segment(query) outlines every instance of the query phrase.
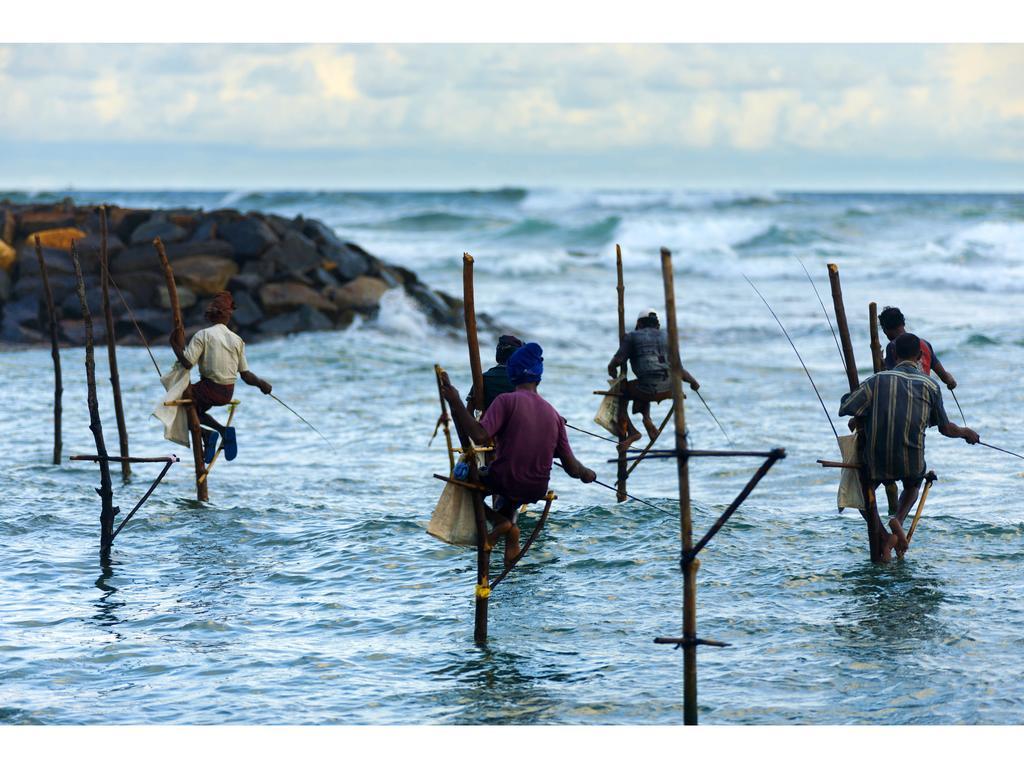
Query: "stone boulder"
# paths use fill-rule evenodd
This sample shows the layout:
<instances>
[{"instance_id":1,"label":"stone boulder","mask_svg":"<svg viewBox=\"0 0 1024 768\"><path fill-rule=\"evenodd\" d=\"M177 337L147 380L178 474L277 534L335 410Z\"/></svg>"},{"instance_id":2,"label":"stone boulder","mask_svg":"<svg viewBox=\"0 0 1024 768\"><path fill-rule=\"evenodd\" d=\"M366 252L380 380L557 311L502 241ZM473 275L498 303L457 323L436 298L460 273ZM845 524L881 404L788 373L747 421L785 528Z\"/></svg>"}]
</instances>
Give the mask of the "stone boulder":
<instances>
[{"instance_id":1,"label":"stone boulder","mask_svg":"<svg viewBox=\"0 0 1024 768\"><path fill-rule=\"evenodd\" d=\"M123 242L129 242L133 231L151 218L153 212L149 210L110 208L108 212L108 230L118 235Z\"/></svg>"},{"instance_id":2,"label":"stone boulder","mask_svg":"<svg viewBox=\"0 0 1024 768\"><path fill-rule=\"evenodd\" d=\"M189 309L197 304L198 298L194 292L187 287L178 285L177 290L180 308L183 310ZM170 300L166 284L162 284L157 287L155 292L156 304L163 309L170 310Z\"/></svg>"},{"instance_id":3,"label":"stone boulder","mask_svg":"<svg viewBox=\"0 0 1024 768\"><path fill-rule=\"evenodd\" d=\"M76 346L83 346L86 342L86 333L84 321L80 319L66 319L59 322L61 334L67 341ZM92 319L94 345L106 344L106 327L102 318L94 315Z\"/></svg>"},{"instance_id":4,"label":"stone boulder","mask_svg":"<svg viewBox=\"0 0 1024 768\"><path fill-rule=\"evenodd\" d=\"M229 219L218 221L217 226L218 237L230 243L239 257L249 259L258 257L278 241L277 236L267 223L261 220L253 218L241 218L233 220Z\"/></svg>"},{"instance_id":5,"label":"stone boulder","mask_svg":"<svg viewBox=\"0 0 1024 768\"><path fill-rule=\"evenodd\" d=\"M381 298L389 289L388 283L378 278L361 276L339 287L325 289L325 294L333 303L335 308L340 311L353 310L364 313L376 311L379 307Z\"/></svg>"},{"instance_id":6,"label":"stone boulder","mask_svg":"<svg viewBox=\"0 0 1024 768\"><path fill-rule=\"evenodd\" d=\"M304 272L320 265L323 260L313 241L296 231L287 231L279 243L272 246L261 256L260 260L274 264L274 273Z\"/></svg>"},{"instance_id":7,"label":"stone boulder","mask_svg":"<svg viewBox=\"0 0 1024 768\"><path fill-rule=\"evenodd\" d=\"M59 308L63 301L76 290L76 283L74 278L68 275L55 274L47 276L55 306ZM16 300L27 296L35 296L45 304L45 296L44 287L40 276L31 276L20 279L15 286L12 295ZM96 283L87 279L86 283L87 287Z\"/></svg>"},{"instance_id":8,"label":"stone boulder","mask_svg":"<svg viewBox=\"0 0 1024 768\"><path fill-rule=\"evenodd\" d=\"M73 227L76 223L74 212L61 209L48 209L23 211L18 218L18 225L17 230L24 238L34 233L57 228Z\"/></svg>"},{"instance_id":9,"label":"stone boulder","mask_svg":"<svg viewBox=\"0 0 1024 768\"><path fill-rule=\"evenodd\" d=\"M86 238L87 234L86 232L76 227L62 227L64 228L50 229L39 231L29 238L29 242L33 245L35 244L35 239L38 238L41 246L45 248L53 248L66 251L70 250L72 241L81 241Z\"/></svg>"},{"instance_id":10,"label":"stone boulder","mask_svg":"<svg viewBox=\"0 0 1024 768\"><path fill-rule=\"evenodd\" d=\"M166 289L166 282L162 272L150 271L133 271L110 276L113 282L125 297L134 310L151 305L156 295L157 289L162 286ZM112 302L119 305L121 301L116 290L112 290Z\"/></svg>"},{"instance_id":11,"label":"stone boulder","mask_svg":"<svg viewBox=\"0 0 1024 768\"><path fill-rule=\"evenodd\" d=\"M10 299L13 288L9 275L5 270L0 269L0 308Z\"/></svg>"},{"instance_id":12,"label":"stone boulder","mask_svg":"<svg viewBox=\"0 0 1024 768\"><path fill-rule=\"evenodd\" d=\"M259 327L259 332L267 334L287 334L305 331L316 331L329 330L334 327L330 319L321 312L311 306L305 305L298 309L272 318L262 322Z\"/></svg>"},{"instance_id":13,"label":"stone boulder","mask_svg":"<svg viewBox=\"0 0 1024 768\"><path fill-rule=\"evenodd\" d=\"M42 332L18 323L16 319L5 312L0 327L0 342L23 344L34 344L43 342L45 338Z\"/></svg>"},{"instance_id":14,"label":"stone boulder","mask_svg":"<svg viewBox=\"0 0 1024 768\"><path fill-rule=\"evenodd\" d=\"M230 259L213 256L191 256L176 261L173 266L173 271L177 282L189 288L199 296L212 296L226 289L229 280L239 271L236 263Z\"/></svg>"},{"instance_id":15,"label":"stone boulder","mask_svg":"<svg viewBox=\"0 0 1024 768\"><path fill-rule=\"evenodd\" d=\"M249 293L242 291L232 293L236 306L233 316L234 321L241 327L253 326L259 323L264 318L264 314L257 303Z\"/></svg>"},{"instance_id":16,"label":"stone boulder","mask_svg":"<svg viewBox=\"0 0 1024 768\"><path fill-rule=\"evenodd\" d=\"M170 311L148 308L134 310L135 320L149 339L158 336L168 336L172 329L172 319ZM138 337L138 332L129 315L125 314L115 322L115 330L119 339L123 336L131 336Z\"/></svg>"},{"instance_id":17,"label":"stone boulder","mask_svg":"<svg viewBox=\"0 0 1024 768\"><path fill-rule=\"evenodd\" d=\"M173 243L185 239L188 235L188 231L182 227L169 220L166 215L158 213L153 215L143 223L137 226L132 232L130 238L130 245L150 244L157 236L165 243Z\"/></svg>"},{"instance_id":18,"label":"stone boulder","mask_svg":"<svg viewBox=\"0 0 1024 768\"><path fill-rule=\"evenodd\" d=\"M180 259L191 257L217 257L231 259L235 251L229 243L216 240L197 242L176 243L164 246L168 259L173 265ZM126 249L111 259L111 271L115 273L139 270L161 270L160 263L155 247L150 243Z\"/></svg>"},{"instance_id":19,"label":"stone boulder","mask_svg":"<svg viewBox=\"0 0 1024 768\"><path fill-rule=\"evenodd\" d=\"M72 259L67 252L55 249L44 248L42 252L44 261L49 275L59 274L74 275L74 270ZM40 273L39 263L34 246L26 242L19 250L18 259L18 273L19 279L33 276L38 277Z\"/></svg>"},{"instance_id":20,"label":"stone boulder","mask_svg":"<svg viewBox=\"0 0 1024 768\"><path fill-rule=\"evenodd\" d=\"M12 270L13 266L17 259L15 249L10 245L2 240L0 240L0 271L9 272Z\"/></svg>"},{"instance_id":21,"label":"stone boulder","mask_svg":"<svg viewBox=\"0 0 1024 768\"><path fill-rule=\"evenodd\" d=\"M4 242L10 245L14 244L17 228L17 218L12 210L6 209L0 213L0 241Z\"/></svg>"},{"instance_id":22,"label":"stone boulder","mask_svg":"<svg viewBox=\"0 0 1024 768\"><path fill-rule=\"evenodd\" d=\"M329 312L335 310L335 304L312 288L297 282L284 282L280 283L267 283L260 290L259 296L264 309L269 315L275 315L306 306L319 310Z\"/></svg>"},{"instance_id":23,"label":"stone boulder","mask_svg":"<svg viewBox=\"0 0 1024 768\"><path fill-rule=\"evenodd\" d=\"M103 315L102 292L99 286L95 285L86 289L86 300L95 326L103 324ZM59 306L63 317L68 318L81 319L83 315L80 300L76 291L66 296ZM114 300L116 295L111 297L112 312L115 316L120 314Z\"/></svg>"},{"instance_id":24,"label":"stone boulder","mask_svg":"<svg viewBox=\"0 0 1024 768\"><path fill-rule=\"evenodd\" d=\"M321 248L325 261L325 267L332 269L344 280L352 280L367 273L369 266L369 261L360 250L352 247L348 244L324 244Z\"/></svg>"}]
</instances>

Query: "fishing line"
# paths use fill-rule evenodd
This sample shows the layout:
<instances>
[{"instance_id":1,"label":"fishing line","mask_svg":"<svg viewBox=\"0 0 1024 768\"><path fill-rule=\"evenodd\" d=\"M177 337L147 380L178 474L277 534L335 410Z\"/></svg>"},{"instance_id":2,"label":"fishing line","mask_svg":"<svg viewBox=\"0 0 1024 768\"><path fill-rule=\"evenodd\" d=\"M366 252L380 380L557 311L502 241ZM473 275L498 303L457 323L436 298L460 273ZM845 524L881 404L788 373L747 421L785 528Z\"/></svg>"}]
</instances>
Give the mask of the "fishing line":
<instances>
[{"instance_id":1,"label":"fishing line","mask_svg":"<svg viewBox=\"0 0 1024 768\"><path fill-rule=\"evenodd\" d=\"M830 426L838 442L839 436L826 406L814 381L795 344L775 312L765 298L750 279L744 274L744 278L761 299L778 324L793 349L819 400L829 422Z\"/></svg>"},{"instance_id":2,"label":"fishing line","mask_svg":"<svg viewBox=\"0 0 1024 768\"><path fill-rule=\"evenodd\" d=\"M625 493L623 495L629 499L646 505L665 514L675 514L641 498ZM595 479L593 483L600 486L617 493L619 493L618 489L612 486ZM559 462L555 460L554 464L559 467L564 469L564 466Z\"/></svg>"},{"instance_id":3,"label":"fishing line","mask_svg":"<svg viewBox=\"0 0 1024 768\"><path fill-rule=\"evenodd\" d=\"M113 276L108 272L108 278L116 290L130 317L157 371L158 376L162 377L162 373L145 336L142 332L140 327L131 308L114 280Z\"/></svg>"},{"instance_id":4,"label":"fishing line","mask_svg":"<svg viewBox=\"0 0 1024 768\"><path fill-rule=\"evenodd\" d=\"M961 414L962 419L966 428L967 425L967 421L961 406L960 405L955 393L955 390L951 389L950 388L950 392Z\"/></svg>"},{"instance_id":5,"label":"fishing line","mask_svg":"<svg viewBox=\"0 0 1024 768\"><path fill-rule=\"evenodd\" d=\"M810 274L801 260L795 256L796 259L803 269L808 279L824 313L836 345L844 371L846 371L846 363L836 331L832 324L831 319L827 311L814 282Z\"/></svg>"},{"instance_id":6,"label":"fishing line","mask_svg":"<svg viewBox=\"0 0 1024 768\"><path fill-rule=\"evenodd\" d=\"M729 444L732 445L732 441L728 434L698 390L692 390L698 397L722 432Z\"/></svg>"},{"instance_id":7,"label":"fishing line","mask_svg":"<svg viewBox=\"0 0 1024 768\"><path fill-rule=\"evenodd\" d=\"M333 443L328 439L314 426L291 407L285 403L277 396L272 393L268 393L270 397L288 410L316 433L333 449L337 450Z\"/></svg>"},{"instance_id":8,"label":"fishing line","mask_svg":"<svg viewBox=\"0 0 1024 768\"><path fill-rule=\"evenodd\" d=\"M566 421L565 424L569 428L590 436L603 440L614 443L618 445L620 441L608 437L593 433L573 425Z\"/></svg>"},{"instance_id":9,"label":"fishing line","mask_svg":"<svg viewBox=\"0 0 1024 768\"><path fill-rule=\"evenodd\" d=\"M1024 455L1019 454L1000 447L980 441L977 443L989 448L1008 454L1021 459L1024 459Z\"/></svg>"}]
</instances>

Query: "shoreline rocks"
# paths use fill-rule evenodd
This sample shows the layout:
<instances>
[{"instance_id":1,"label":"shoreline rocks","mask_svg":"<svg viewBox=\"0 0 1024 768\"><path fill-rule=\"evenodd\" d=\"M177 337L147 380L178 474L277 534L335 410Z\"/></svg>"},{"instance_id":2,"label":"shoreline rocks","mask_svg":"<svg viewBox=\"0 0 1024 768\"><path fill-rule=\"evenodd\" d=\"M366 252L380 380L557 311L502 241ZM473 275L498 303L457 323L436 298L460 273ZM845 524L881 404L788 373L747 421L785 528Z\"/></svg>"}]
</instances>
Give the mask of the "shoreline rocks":
<instances>
[{"instance_id":1,"label":"shoreline rocks","mask_svg":"<svg viewBox=\"0 0 1024 768\"><path fill-rule=\"evenodd\" d=\"M203 312L209 297L222 290L231 290L238 307L232 324L249 342L294 333L348 328L357 316L372 318L379 312L381 301L388 291L402 290L434 324L454 330L462 328L462 301L425 285L413 271L384 262L353 242L346 242L322 222L300 216L293 219L255 211L184 209L130 209L108 206L108 250L112 280L111 299L118 345L142 344L119 290L151 343L165 341L171 323L164 279L152 241L155 236L163 240L178 286L187 334L204 325ZM36 345L48 342L47 314L33 236L40 238L56 309L61 341L74 346L85 342L69 250L72 239L77 243L90 306L99 302L99 212L95 206L76 206L68 199L57 205L19 205L0 200L0 345ZM102 321L94 323L98 335L102 328Z\"/></svg>"}]
</instances>

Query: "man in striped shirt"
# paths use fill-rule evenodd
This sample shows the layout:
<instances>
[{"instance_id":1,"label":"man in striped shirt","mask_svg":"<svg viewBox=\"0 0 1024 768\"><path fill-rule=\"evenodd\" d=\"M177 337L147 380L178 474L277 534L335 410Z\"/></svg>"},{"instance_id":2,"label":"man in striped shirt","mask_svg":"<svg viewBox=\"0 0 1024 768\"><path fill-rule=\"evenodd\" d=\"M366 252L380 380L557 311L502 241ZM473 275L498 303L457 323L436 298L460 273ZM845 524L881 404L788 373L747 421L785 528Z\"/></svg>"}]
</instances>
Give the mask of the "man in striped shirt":
<instances>
[{"instance_id":1,"label":"man in striped shirt","mask_svg":"<svg viewBox=\"0 0 1024 768\"><path fill-rule=\"evenodd\" d=\"M884 550L886 558L893 547L902 556L908 546L902 525L917 498L921 482L926 472L925 451L925 431L935 425L943 436L963 439L973 445L980 440L976 431L951 423L944 410L940 388L936 382L922 372L919 363L922 355L921 340L914 334L904 334L894 340L895 368L877 374L864 381L858 389L844 396L839 414L864 419L867 445L862 447L862 460L866 460L871 482L875 488L883 482L900 481L903 487L896 515L889 520L891 530Z\"/></svg>"}]
</instances>

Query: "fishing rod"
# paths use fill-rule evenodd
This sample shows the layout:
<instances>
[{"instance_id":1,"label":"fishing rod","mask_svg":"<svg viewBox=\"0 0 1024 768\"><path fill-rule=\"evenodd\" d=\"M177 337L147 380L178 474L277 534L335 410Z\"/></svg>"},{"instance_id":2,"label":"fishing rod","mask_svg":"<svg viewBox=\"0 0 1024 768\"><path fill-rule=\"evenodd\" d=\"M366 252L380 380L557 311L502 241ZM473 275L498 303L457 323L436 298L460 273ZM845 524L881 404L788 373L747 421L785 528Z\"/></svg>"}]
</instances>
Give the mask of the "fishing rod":
<instances>
[{"instance_id":1,"label":"fishing rod","mask_svg":"<svg viewBox=\"0 0 1024 768\"><path fill-rule=\"evenodd\" d=\"M803 269L807 278L811 285L822 309L834 339L844 370L846 370L846 363L836 331L832 324L830 317L813 280L808 270L799 257L794 256Z\"/></svg>"},{"instance_id":2,"label":"fishing rod","mask_svg":"<svg viewBox=\"0 0 1024 768\"><path fill-rule=\"evenodd\" d=\"M108 273L108 278L118 294L133 323L144 345L159 376L162 378L162 373L145 336L142 331L131 308L120 289L117 285L112 275Z\"/></svg>"},{"instance_id":3,"label":"fishing rod","mask_svg":"<svg viewBox=\"0 0 1024 768\"><path fill-rule=\"evenodd\" d=\"M327 438L314 426L291 407L271 392L267 394L285 408L298 418L309 427L329 445L333 449L337 450L333 443Z\"/></svg>"},{"instance_id":4,"label":"fishing rod","mask_svg":"<svg viewBox=\"0 0 1024 768\"><path fill-rule=\"evenodd\" d=\"M963 420L965 428L967 425L967 421L961 406L960 405L955 393L955 390L951 389L950 388L950 392L957 406Z\"/></svg>"},{"instance_id":5,"label":"fishing rod","mask_svg":"<svg viewBox=\"0 0 1024 768\"><path fill-rule=\"evenodd\" d=\"M675 514L641 498L624 493L624 495L629 499L646 505L665 514ZM604 483L596 479L592 482L600 486L619 494L619 490L613 486ZM555 460L554 464L559 467L564 469L564 466L559 462Z\"/></svg>"},{"instance_id":6,"label":"fishing rod","mask_svg":"<svg viewBox=\"0 0 1024 768\"><path fill-rule=\"evenodd\" d=\"M744 278L760 298L774 318L794 351L818 398L829 422L830 426L838 442L839 436L828 410L814 381L795 344L779 318L765 298L750 279L744 274Z\"/></svg>"},{"instance_id":7,"label":"fishing rod","mask_svg":"<svg viewBox=\"0 0 1024 768\"><path fill-rule=\"evenodd\" d=\"M978 444L982 445L991 449L1005 453L1024 460L1024 455L1019 454L1000 447L983 442L979 440Z\"/></svg>"},{"instance_id":8,"label":"fishing rod","mask_svg":"<svg viewBox=\"0 0 1024 768\"><path fill-rule=\"evenodd\" d=\"M711 409L703 397L698 390L691 390L696 394L723 434L730 445L734 444L728 434Z\"/></svg>"}]
</instances>

